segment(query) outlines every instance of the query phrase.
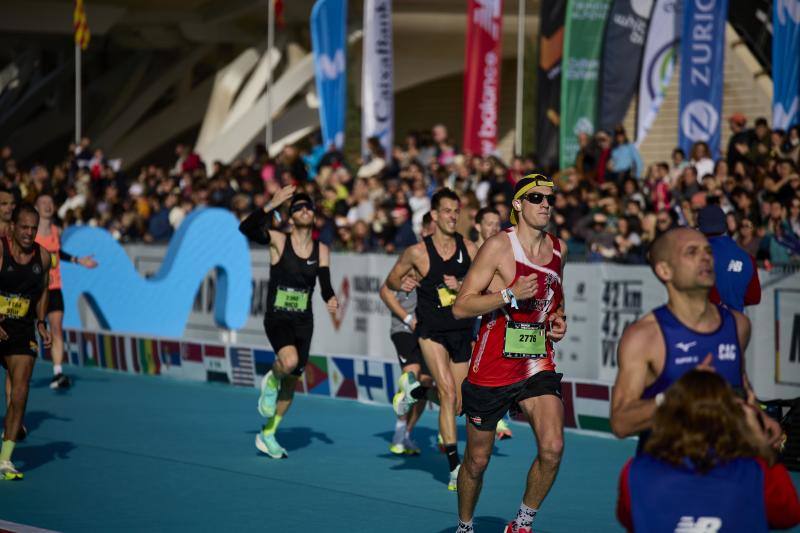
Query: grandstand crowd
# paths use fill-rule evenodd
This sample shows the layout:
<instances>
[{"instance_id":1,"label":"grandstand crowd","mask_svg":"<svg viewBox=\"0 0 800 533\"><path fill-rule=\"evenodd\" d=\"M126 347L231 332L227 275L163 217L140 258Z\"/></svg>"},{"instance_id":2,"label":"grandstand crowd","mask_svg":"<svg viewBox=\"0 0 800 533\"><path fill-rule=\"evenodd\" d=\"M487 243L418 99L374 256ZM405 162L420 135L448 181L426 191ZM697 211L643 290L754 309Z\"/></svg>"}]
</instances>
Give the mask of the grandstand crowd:
<instances>
[{"instance_id":1,"label":"grandstand crowd","mask_svg":"<svg viewBox=\"0 0 800 533\"><path fill-rule=\"evenodd\" d=\"M369 153L357 161L349 161L341 151L327 150L313 139L283 149L275 159L268 157L262 144L248 157L226 165L216 161L207 166L189 146L177 145L172 168L147 165L132 173L119 171L119 162L86 139L70 147L61 163L38 162L24 167L15 161L12 146L0 149L0 184L23 200L33 200L42 190L53 193L62 225L85 224L107 228L120 242L166 242L191 210L204 206L228 208L241 220L254 208L263 206L280 187L293 182L316 199L317 223L316 236L337 251L395 253L416 242L432 194L441 187L449 187L460 195L462 208L458 230L467 237L475 237L475 217L481 207L495 208L507 222L514 185L521 176L543 170L535 154L505 162L496 156L480 157L461 152L444 125L436 125L428 132L411 132L387 154L375 138L369 141ZM658 233L676 225L695 225L697 211L708 204L719 204L726 213L729 232L743 248L765 265L800 262L800 125L786 131L771 130L765 118L758 118L750 128L746 117L736 113L727 120L732 133L724 157L714 158L705 142L696 143L688 154L677 148L662 161L644 166L639 152L622 127L579 137L581 147L573 167L552 174L558 186L551 231L568 241L572 259L643 264L645 249Z\"/></svg>"}]
</instances>

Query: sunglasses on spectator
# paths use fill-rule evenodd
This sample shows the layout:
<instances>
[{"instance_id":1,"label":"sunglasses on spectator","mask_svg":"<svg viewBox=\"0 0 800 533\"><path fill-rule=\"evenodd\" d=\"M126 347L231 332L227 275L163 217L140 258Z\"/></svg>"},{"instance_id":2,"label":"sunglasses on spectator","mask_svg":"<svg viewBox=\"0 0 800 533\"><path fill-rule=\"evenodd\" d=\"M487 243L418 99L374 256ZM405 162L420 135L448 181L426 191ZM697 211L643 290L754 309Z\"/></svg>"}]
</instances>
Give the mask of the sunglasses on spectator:
<instances>
[{"instance_id":1,"label":"sunglasses on spectator","mask_svg":"<svg viewBox=\"0 0 800 533\"><path fill-rule=\"evenodd\" d=\"M739 226L742 228L746 228L753 229L754 227L755 226L751 223L743 223Z\"/></svg>"},{"instance_id":2,"label":"sunglasses on spectator","mask_svg":"<svg viewBox=\"0 0 800 533\"><path fill-rule=\"evenodd\" d=\"M302 202L303 203L298 203L291 206L290 211L292 214L299 211L303 209L306 209L310 211L313 211L313 207L312 205L308 203Z\"/></svg>"},{"instance_id":3,"label":"sunglasses on spectator","mask_svg":"<svg viewBox=\"0 0 800 533\"><path fill-rule=\"evenodd\" d=\"M553 206L556 200L556 196L552 194L546 195L542 193L536 192L531 192L521 197L531 203L536 205L541 204L544 199L547 199L548 205Z\"/></svg>"}]
</instances>

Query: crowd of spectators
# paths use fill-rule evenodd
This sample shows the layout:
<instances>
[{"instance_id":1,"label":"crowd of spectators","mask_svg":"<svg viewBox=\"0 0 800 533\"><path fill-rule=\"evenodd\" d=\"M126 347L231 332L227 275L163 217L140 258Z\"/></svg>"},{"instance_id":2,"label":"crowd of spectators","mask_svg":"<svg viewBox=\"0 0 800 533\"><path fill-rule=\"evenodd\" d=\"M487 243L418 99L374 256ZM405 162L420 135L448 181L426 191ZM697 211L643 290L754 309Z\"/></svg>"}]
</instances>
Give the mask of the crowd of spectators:
<instances>
[{"instance_id":1,"label":"crowd of spectators","mask_svg":"<svg viewBox=\"0 0 800 533\"><path fill-rule=\"evenodd\" d=\"M191 210L204 206L228 208L241 220L253 209L264 205L280 187L292 182L316 199L317 237L337 251L395 253L417 241L423 215L430 209L430 197L440 186L454 189L463 201L458 230L468 237L475 238L474 219L480 207L493 206L507 222L514 183L528 173L543 171L535 155L513 158L508 164L496 156L478 157L461 152L444 125L435 125L430 132L411 132L387 154L375 138L370 140L368 153L357 161L349 161L341 151L327 150L312 139L283 149L276 158L269 158L261 145L250 156L226 165L215 161L208 165L186 145L177 145L172 168L148 164L132 174L120 171L120 164L86 139L70 147L62 162L55 164L35 163L24 169L14 160L12 146L0 150L0 184L14 191L20 199L32 200L43 190L53 193L62 225L85 224L107 228L120 242L166 242ZM704 142L695 143L688 155L676 148L669 159L644 166L639 152L622 127L579 137L581 147L573 167L552 174L558 186L551 230L567 241L572 258L642 264L647 246L658 233L676 225L695 225L696 213L707 204L718 204L726 212L729 232L745 250L762 262L777 264L800 261L800 126L784 131L770 129L766 119L758 119L750 129L744 116L735 113L729 120L731 135L724 157L715 157Z\"/></svg>"}]
</instances>

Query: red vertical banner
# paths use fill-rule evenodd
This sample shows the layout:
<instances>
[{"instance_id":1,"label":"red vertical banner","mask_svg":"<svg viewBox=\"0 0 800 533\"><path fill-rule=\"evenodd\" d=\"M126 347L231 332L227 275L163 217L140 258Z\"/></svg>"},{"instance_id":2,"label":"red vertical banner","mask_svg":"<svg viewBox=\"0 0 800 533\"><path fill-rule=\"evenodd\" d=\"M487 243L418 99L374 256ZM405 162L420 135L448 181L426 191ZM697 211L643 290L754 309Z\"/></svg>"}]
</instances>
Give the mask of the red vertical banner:
<instances>
[{"instance_id":1,"label":"red vertical banner","mask_svg":"<svg viewBox=\"0 0 800 533\"><path fill-rule=\"evenodd\" d=\"M498 117L501 59L502 0L468 0L469 7L467 21L464 84L464 128L463 151L475 154L486 155L493 153L496 149L498 133Z\"/></svg>"}]
</instances>

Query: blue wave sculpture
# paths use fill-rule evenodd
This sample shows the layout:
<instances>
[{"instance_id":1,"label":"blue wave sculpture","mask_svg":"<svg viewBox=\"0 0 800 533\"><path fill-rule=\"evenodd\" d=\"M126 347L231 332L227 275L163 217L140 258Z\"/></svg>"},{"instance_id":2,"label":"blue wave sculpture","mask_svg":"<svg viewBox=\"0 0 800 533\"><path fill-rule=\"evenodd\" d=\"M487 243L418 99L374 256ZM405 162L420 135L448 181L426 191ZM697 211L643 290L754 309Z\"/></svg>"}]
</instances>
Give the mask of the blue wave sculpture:
<instances>
[{"instance_id":1,"label":"blue wave sculpture","mask_svg":"<svg viewBox=\"0 0 800 533\"><path fill-rule=\"evenodd\" d=\"M238 231L238 222L229 211L216 208L195 210L187 216L171 240L163 264L155 276L145 279L137 272L122 246L106 230L84 226L68 228L63 235L63 246L70 254L81 256L93 254L100 265L92 270L62 262L63 291L65 308L64 327L82 328L77 304L81 295L85 297L103 328L113 331L161 336L179 337L183 335L198 287L211 269L216 268L217 279L214 317L218 326L228 329L240 329L247 320L252 294L252 275L249 248L246 238Z\"/></svg>"}]
</instances>

